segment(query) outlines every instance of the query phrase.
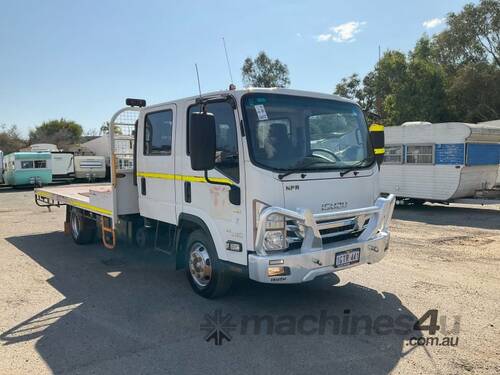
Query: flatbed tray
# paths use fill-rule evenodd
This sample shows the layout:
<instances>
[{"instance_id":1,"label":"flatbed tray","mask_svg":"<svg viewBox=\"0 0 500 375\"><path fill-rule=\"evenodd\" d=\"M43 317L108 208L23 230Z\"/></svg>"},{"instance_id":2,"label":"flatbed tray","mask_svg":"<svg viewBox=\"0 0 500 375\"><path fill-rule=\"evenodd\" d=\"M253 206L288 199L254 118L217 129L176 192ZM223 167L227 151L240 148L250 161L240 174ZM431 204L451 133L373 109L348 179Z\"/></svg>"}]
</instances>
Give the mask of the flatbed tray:
<instances>
[{"instance_id":1,"label":"flatbed tray","mask_svg":"<svg viewBox=\"0 0 500 375\"><path fill-rule=\"evenodd\" d=\"M112 217L112 189L111 184L107 183L101 184L76 184L60 186L54 186L39 188L35 189L34 193L37 199L43 203L48 204L63 205L67 205L76 207L108 217Z\"/></svg>"}]
</instances>

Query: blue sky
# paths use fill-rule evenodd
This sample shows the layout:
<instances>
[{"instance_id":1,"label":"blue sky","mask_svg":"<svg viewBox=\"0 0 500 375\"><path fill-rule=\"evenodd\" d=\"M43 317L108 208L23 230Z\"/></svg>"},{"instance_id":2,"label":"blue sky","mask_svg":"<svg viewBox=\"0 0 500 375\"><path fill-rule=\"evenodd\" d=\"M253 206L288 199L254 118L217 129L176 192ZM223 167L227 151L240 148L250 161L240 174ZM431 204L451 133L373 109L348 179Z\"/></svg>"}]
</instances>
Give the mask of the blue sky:
<instances>
[{"instance_id":1,"label":"blue sky","mask_svg":"<svg viewBox=\"0 0 500 375\"><path fill-rule=\"evenodd\" d=\"M225 37L236 85L241 88L241 65L246 56L255 56L261 49L286 63L290 69L291 88L331 93L339 79L354 72L364 74L372 69L378 57L378 48L408 51L425 31L430 35L445 27L440 21L450 11L459 11L467 1L436 0L406 1L397 0L359 1L209 1L135 1L5 0L0 3L0 124L17 124L25 136L29 129L46 120L63 117L79 122L85 130L97 128L122 106L126 97L145 98L150 104L192 95L197 92L194 62L198 62L203 92L228 87L229 79L221 37Z\"/></svg>"}]
</instances>

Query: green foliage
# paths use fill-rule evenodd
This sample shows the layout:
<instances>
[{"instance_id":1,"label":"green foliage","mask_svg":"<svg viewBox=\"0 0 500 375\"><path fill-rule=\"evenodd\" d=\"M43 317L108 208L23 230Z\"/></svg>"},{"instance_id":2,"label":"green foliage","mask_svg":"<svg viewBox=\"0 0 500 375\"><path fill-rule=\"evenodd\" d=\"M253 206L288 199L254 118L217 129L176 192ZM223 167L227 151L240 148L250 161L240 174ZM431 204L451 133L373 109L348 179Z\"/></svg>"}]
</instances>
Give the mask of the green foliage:
<instances>
[{"instance_id":1,"label":"green foliage","mask_svg":"<svg viewBox=\"0 0 500 375\"><path fill-rule=\"evenodd\" d=\"M483 63L463 65L456 73L448 89L448 98L453 115L453 119L469 122L476 122L492 120L500 118L500 70L491 64Z\"/></svg>"},{"instance_id":2,"label":"green foliage","mask_svg":"<svg viewBox=\"0 0 500 375\"><path fill-rule=\"evenodd\" d=\"M273 60L268 57L265 52L261 51L253 61L250 57L245 59L242 69L242 75L243 81L246 87L250 86L257 87L286 87L290 85L289 73L287 65L282 63L279 59Z\"/></svg>"},{"instance_id":3,"label":"green foliage","mask_svg":"<svg viewBox=\"0 0 500 375\"><path fill-rule=\"evenodd\" d=\"M30 131L29 138L30 144L39 143L49 143L56 144L61 149L78 142L83 132L82 127L74 121L70 121L62 118L59 120L52 120L41 124L41 125Z\"/></svg>"},{"instance_id":4,"label":"green foliage","mask_svg":"<svg viewBox=\"0 0 500 375\"><path fill-rule=\"evenodd\" d=\"M429 121L433 122L456 121L478 122L500 118L500 0L483 0L477 5L469 4L458 14L450 13L447 18L448 28L431 38L425 35L417 41L413 50L406 55L398 51L389 51L385 52L373 71L367 74L362 82L356 73L345 78L336 86L335 93L356 100L366 111L374 111L382 116L382 122L388 125L398 125L406 121Z\"/></svg>"},{"instance_id":5,"label":"green foliage","mask_svg":"<svg viewBox=\"0 0 500 375\"><path fill-rule=\"evenodd\" d=\"M0 125L0 150L6 155L15 152L24 147L27 146L27 142L22 138L16 125L11 125L9 128L5 125Z\"/></svg>"},{"instance_id":6,"label":"green foliage","mask_svg":"<svg viewBox=\"0 0 500 375\"><path fill-rule=\"evenodd\" d=\"M447 19L448 29L435 39L436 51L441 55L441 61L447 65L455 67L459 65L470 63L491 62L500 67L500 0L482 0L478 5L470 4L465 5L461 12L457 14L453 13L448 14ZM443 47L443 52L440 51L440 47Z\"/></svg>"}]
</instances>

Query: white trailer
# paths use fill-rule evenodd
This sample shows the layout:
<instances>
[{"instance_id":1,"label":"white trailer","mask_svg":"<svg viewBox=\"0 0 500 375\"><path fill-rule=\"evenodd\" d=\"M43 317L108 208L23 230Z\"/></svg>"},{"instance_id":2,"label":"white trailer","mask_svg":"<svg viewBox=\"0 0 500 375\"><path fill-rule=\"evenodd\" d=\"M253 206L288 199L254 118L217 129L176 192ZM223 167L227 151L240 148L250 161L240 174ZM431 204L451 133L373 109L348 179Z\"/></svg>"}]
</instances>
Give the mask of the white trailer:
<instances>
[{"instance_id":1,"label":"white trailer","mask_svg":"<svg viewBox=\"0 0 500 375\"><path fill-rule=\"evenodd\" d=\"M69 182L74 181L75 177L74 155L72 152L58 151L51 151L52 159L52 176L53 182Z\"/></svg>"},{"instance_id":2,"label":"white trailer","mask_svg":"<svg viewBox=\"0 0 500 375\"><path fill-rule=\"evenodd\" d=\"M3 151L0 150L0 184L3 184L4 182L3 176L4 166L3 155Z\"/></svg>"},{"instance_id":3,"label":"white trailer","mask_svg":"<svg viewBox=\"0 0 500 375\"><path fill-rule=\"evenodd\" d=\"M385 158L381 170L381 192L393 194L403 201L410 201L420 204L426 201L433 202L452 202L461 199L488 195L496 185L500 161L500 127L487 124L446 123L406 123L400 126L385 127Z\"/></svg>"},{"instance_id":4,"label":"white trailer","mask_svg":"<svg viewBox=\"0 0 500 375\"><path fill-rule=\"evenodd\" d=\"M283 89L249 89L235 91L221 91L146 107L144 100L126 99L129 106L117 112L110 121L110 128L134 135L135 141L129 155L117 150L114 132L110 132L111 183L64 186L35 189L36 203L43 206L67 205L65 229L79 245L91 242L98 231L106 247L114 248L119 233L128 234L141 248L151 242L155 248L175 256L177 268L184 269L194 292L209 298L221 295L228 289L236 272L259 282L280 284L306 282L323 275L363 264L375 264L386 255L389 245L389 226L395 202L394 196L381 197L379 189L379 152L384 147L381 126L368 128L360 107L352 101L331 95ZM126 165L116 162L121 158L131 158L135 162Z\"/></svg>"},{"instance_id":5,"label":"white trailer","mask_svg":"<svg viewBox=\"0 0 500 375\"><path fill-rule=\"evenodd\" d=\"M65 182L72 182L75 178L74 153L65 151L58 149L57 145L53 144L45 143L40 143L36 144L33 144L25 149L34 152L50 152L52 157L52 163L51 161L52 171L52 182L56 183Z\"/></svg>"},{"instance_id":6,"label":"white trailer","mask_svg":"<svg viewBox=\"0 0 500 375\"><path fill-rule=\"evenodd\" d=\"M75 178L78 180L85 180L89 182L97 180L103 180L106 176L106 165L105 158L102 156L78 155L74 157L74 166Z\"/></svg>"}]
</instances>

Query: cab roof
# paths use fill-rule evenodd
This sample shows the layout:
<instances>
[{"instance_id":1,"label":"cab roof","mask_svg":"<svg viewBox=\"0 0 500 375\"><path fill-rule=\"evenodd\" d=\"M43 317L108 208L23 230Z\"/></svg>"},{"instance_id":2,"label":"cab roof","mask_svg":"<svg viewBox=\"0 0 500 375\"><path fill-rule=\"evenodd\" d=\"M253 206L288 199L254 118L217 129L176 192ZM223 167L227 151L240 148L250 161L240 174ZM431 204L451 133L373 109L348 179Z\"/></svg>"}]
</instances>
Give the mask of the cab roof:
<instances>
[{"instance_id":1,"label":"cab roof","mask_svg":"<svg viewBox=\"0 0 500 375\"><path fill-rule=\"evenodd\" d=\"M245 89L233 90L223 90L205 93L201 94L203 98L208 98L221 96L232 95L238 102L243 95L251 93L268 93L294 96L298 96L322 99L334 100L356 104L355 101L337 95L321 93L309 91L281 88L258 88L250 87ZM146 110L165 105L188 101L190 102L200 97L197 95L161 103L160 103L144 107Z\"/></svg>"}]
</instances>

